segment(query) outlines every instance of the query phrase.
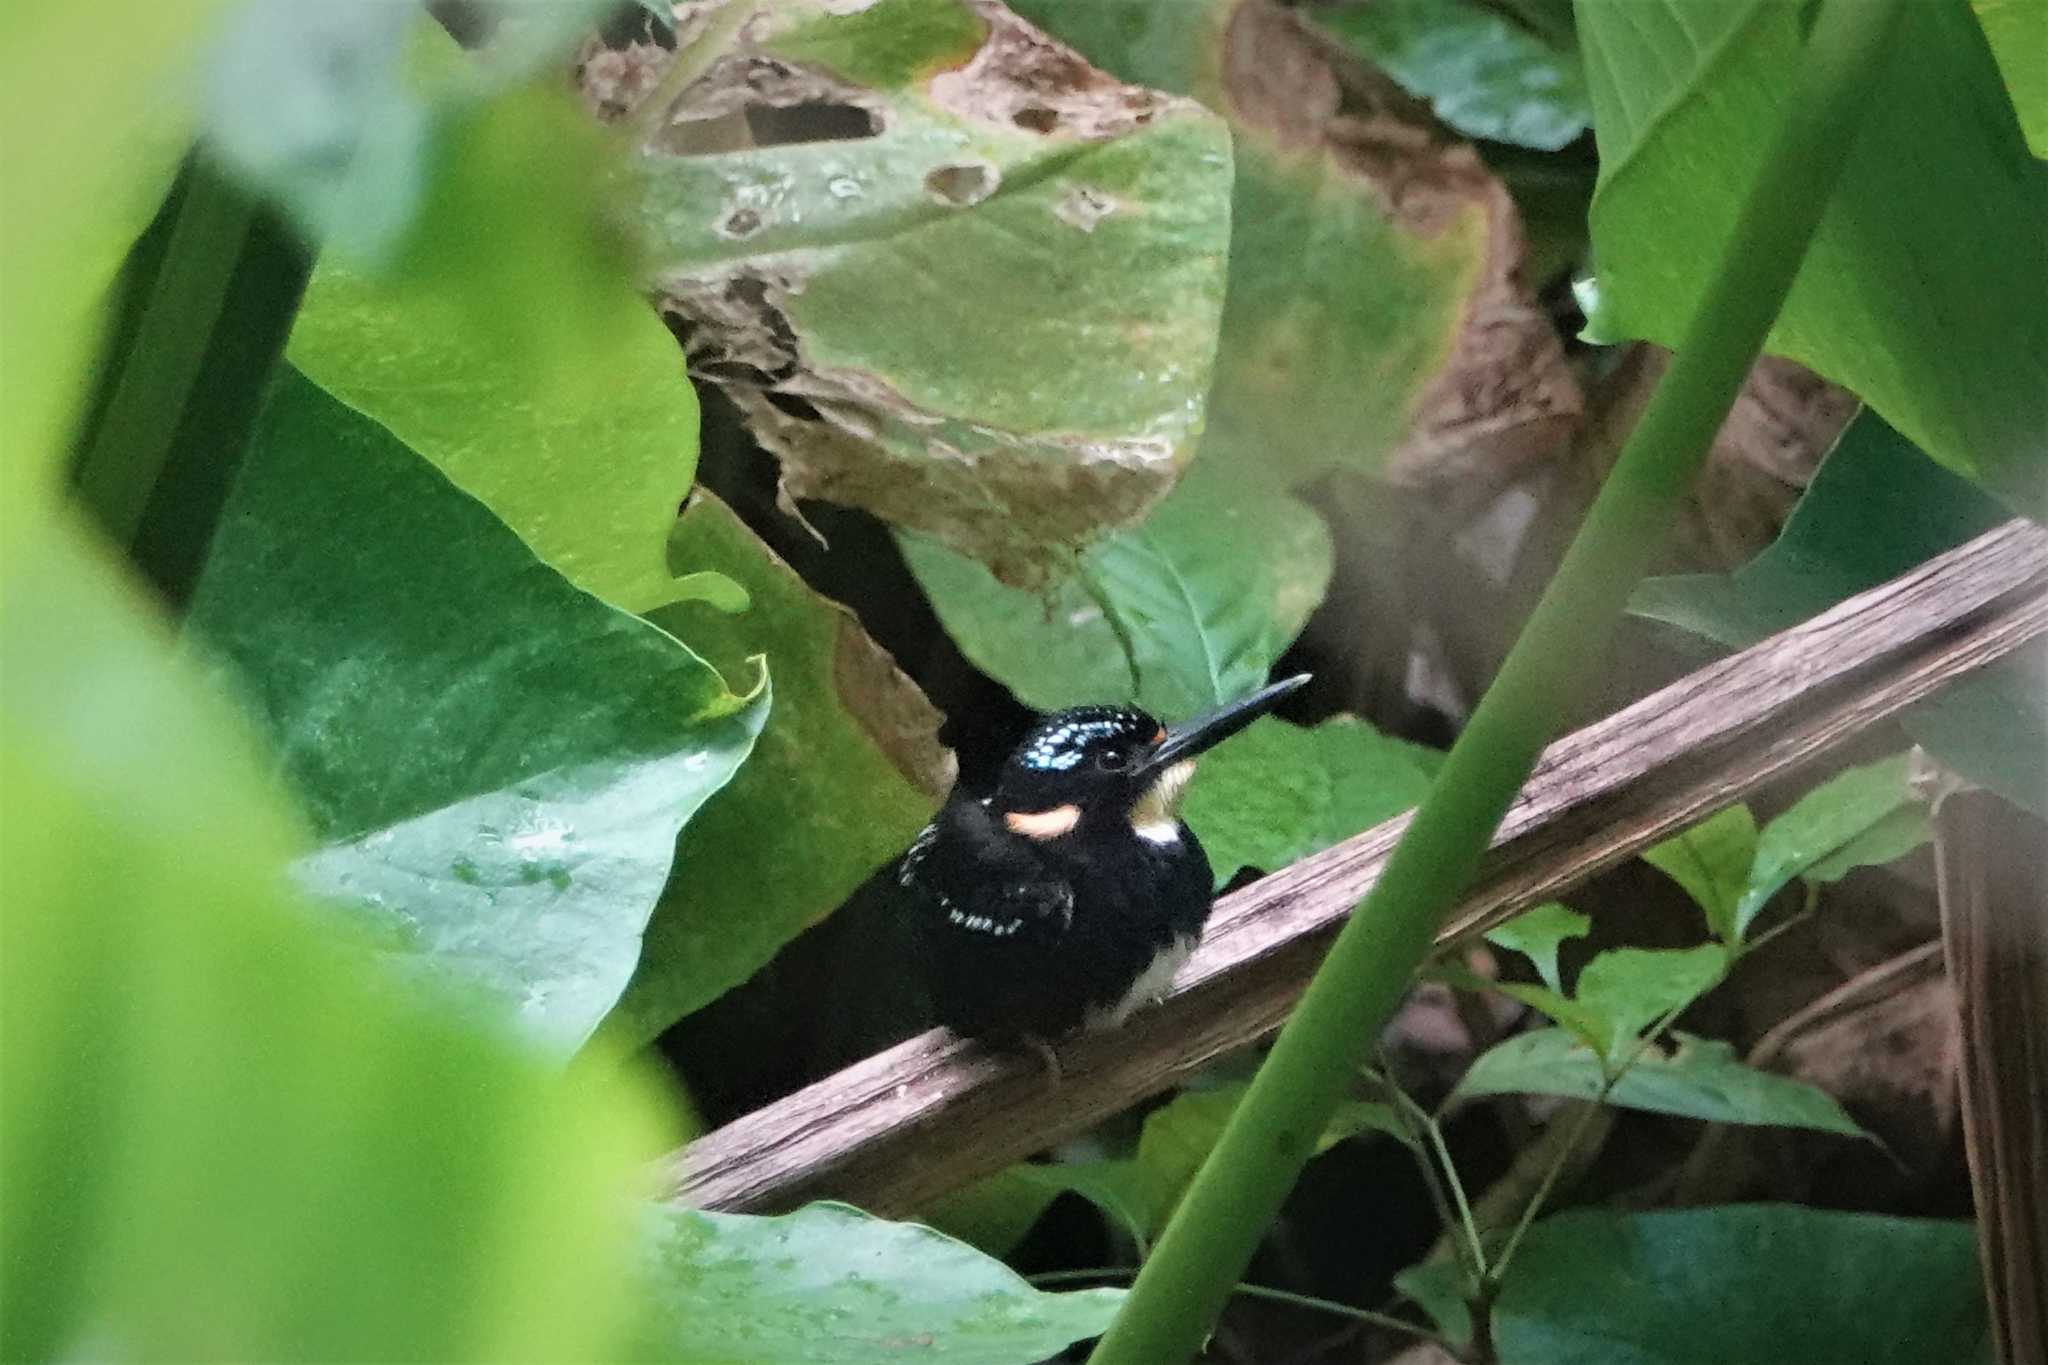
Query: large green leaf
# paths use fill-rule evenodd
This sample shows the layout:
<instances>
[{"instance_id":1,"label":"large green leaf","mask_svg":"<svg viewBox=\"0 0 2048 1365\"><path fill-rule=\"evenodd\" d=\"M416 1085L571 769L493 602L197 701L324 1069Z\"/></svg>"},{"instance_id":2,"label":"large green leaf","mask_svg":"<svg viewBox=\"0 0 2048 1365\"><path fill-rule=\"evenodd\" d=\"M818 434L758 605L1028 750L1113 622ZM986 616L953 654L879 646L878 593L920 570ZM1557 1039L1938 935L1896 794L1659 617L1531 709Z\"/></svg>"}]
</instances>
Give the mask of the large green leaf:
<instances>
[{"instance_id":1,"label":"large green leaf","mask_svg":"<svg viewBox=\"0 0 2048 1365\"><path fill-rule=\"evenodd\" d=\"M1512 1265L1494 1310L1493 1337L1502 1365L1729 1365L1735 1362L1800 1362L1804 1365L1918 1365L1991 1361L1973 1232L1968 1224L1759 1205L1638 1214L1588 1210L1557 1215L1535 1224Z\"/></svg>"},{"instance_id":2,"label":"large green leaf","mask_svg":"<svg viewBox=\"0 0 2048 1365\"><path fill-rule=\"evenodd\" d=\"M2005 519L2000 506L1971 485L1936 465L1869 411L1857 418L1827 457L1777 542L1734 574L1653 579L1638 587L1631 610L1734 646L1747 646L1976 536ZM1966 676L1903 714L1907 733L1961 774L2042 815L2048 813L2048 652L2037 647Z\"/></svg>"},{"instance_id":3,"label":"large green leaf","mask_svg":"<svg viewBox=\"0 0 2048 1365\"><path fill-rule=\"evenodd\" d=\"M1219 887L1245 866L1273 872L1401 813L1420 802L1431 780L1417 746L1383 735L1355 716L1339 715L1308 729L1267 716L1202 761L1187 792L1182 814L1203 845Z\"/></svg>"},{"instance_id":4,"label":"large green leaf","mask_svg":"<svg viewBox=\"0 0 2048 1365\"><path fill-rule=\"evenodd\" d=\"M1000 1263L928 1227L878 1220L843 1205L814 1204L782 1217L754 1217L660 1207L649 1212L649 1311L631 1359L706 1365L752 1365L773 1361L839 1365L916 1359L951 1365L1032 1365L1106 1329L1124 1293L1110 1288L1060 1293L1041 1292Z\"/></svg>"},{"instance_id":5,"label":"large green leaf","mask_svg":"<svg viewBox=\"0 0 2048 1365\"><path fill-rule=\"evenodd\" d=\"M1766 346L1853 390L1928 454L2035 516L2048 508L2048 260L2048 167L2030 156L1983 34L1963 3L1905 5L1888 61L1825 216ZM1601 276L1592 328L1600 334L1677 344L1782 117L1784 91L1801 58L1801 6L1767 0L1585 0L1578 14L1602 164L1591 221Z\"/></svg>"},{"instance_id":6,"label":"large green leaf","mask_svg":"<svg viewBox=\"0 0 2048 1365\"><path fill-rule=\"evenodd\" d=\"M498 520L384 430L289 373L271 400L194 598L190 624L249 703L307 809L323 847L296 868L306 888L357 909L427 973L470 981L516 1011L537 1033L563 1049L579 1045L624 989L683 824L744 759L766 713L765 679L753 697L735 695L716 671L664 633L577 590L537 559Z\"/></svg>"},{"instance_id":7,"label":"large green leaf","mask_svg":"<svg viewBox=\"0 0 2048 1365\"><path fill-rule=\"evenodd\" d=\"M951 636L970 660L1038 711L1106 701L1134 701L1170 721L1184 718L1259 687L1322 596L1331 572L1332 552L1327 528L1306 505L1288 495L1242 488L1220 468L1202 464L1139 527L1111 535L1089 549L1042 594L1004 586L981 566L922 537L901 537L905 555Z\"/></svg>"},{"instance_id":8,"label":"large green leaf","mask_svg":"<svg viewBox=\"0 0 2048 1365\"><path fill-rule=\"evenodd\" d=\"M1405 96L1312 30L1298 14L1265 0L1019 0L1012 6L1123 78L1192 95L1229 119L1237 148L1227 300L1202 459L1228 463L1241 484L1286 485L1341 467L1410 482L1483 478L1550 444L1575 420L1581 401L1552 329L1516 279L1522 245L1509 198L1469 147L1403 110Z\"/></svg>"},{"instance_id":9,"label":"large green leaf","mask_svg":"<svg viewBox=\"0 0 2048 1365\"><path fill-rule=\"evenodd\" d=\"M1315 13L1314 20L1395 79L1412 94L1429 101L1438 118L1466 136L1551 151L1563 148L1591 126L1591 111L1576 48L1554 44L1503 13L1476 0L1367 0Z\"/></svg>"},{"instance_id":10,"label":"large green leaf","mask_svg":"<svg viewBox=\"0 0 2048 1365\"><path fill-rule=\"evenodd\" d=\"M839 906L873 869L906 846L952 785L954 763L935 738L940 717L845 608L817 595L718 500L700 492L685 512L671 542L671 561L679 572L714 571L743 586L753 605L743 616L722 616L707 604L679 603L651 615L729 676L739 676L751 655L766 654L775 668L776 703L748 761L725 791L687 827L678 846L675 869L648 927L641 965L618 1009L616 1022L630 1041L644 1041L752 974L792 937Z\"/></svg>"},{"instance_id":11,"label":"large green leaf","mask_svg":"<svg viewBox=\"0 0 2048 1365\"><path fill-rule=\"evenodd\" d=\"M1228 130L1194 103L1117 84L996 8L952 0L887 0L857 8L805 0L771 7L748 29L755 48L714 68L643 156L643 219L667 304L693 321L692 361L726 385L763 441L783 459L783 484L794 494L860 505L898 526L920 530L1020 581L1038 580L1073 545L1137 517L1170 487L1200 430L1223 295L1231 168ZM827 105L868 126L863 136L757 146L745 118L800 120Z\"/></svg>"},{"instance_id":12,"label":"large green leaf","mask_svg":"<svg viewBox=\"0 0 2048 1365\"><path fill-rule=\"evenodd\" d=\"M2048 49L2048 9L2033 0L1971 0L1971 5L1991 47L2031 150L2038 157L2048 157L2048 63L2040 55Z\"/></svg>"},{"instance_id":13,"label":"large green leaf","mask_svg":"<svg viewBox=\"0 0 2048 1365\"><path fill-rule=\"evenodd\" d=\"M385 426L499 515L541 557L577 585L629 611L644 611L682 596L667 569L663 546L696 469L698 406L671 335L631 286L622 254L596 223L603 201L597 182L608 159L599 133L558 91L516 90L448 119L446 157L389 278L329 252L311 282L288 351L294 365L329 392Z\"/></svg>"},{"instance_id":14,"label":"large green leaf","mask_svg":"<svg viewBox=\"0 0 2048 1365\"><path fill-rule=\"evenodd\" d=\"M1826 1092L1800 1081L1751 1068L1740 1061L1729 1044L1676 1032L1677 1046L1670 1052L1648 1048L1603 1097L1616 1106L1725 1123L1790 1126L1862 1137L1863 1131ZM1589 1100L1602 1098L1607 1075L1600 1056L1565 1029L1542 1029L1514 1035L1476 1058L1455 1090L1459 1101L1490 1095L1525 1093Z\"/></svg>"},{"instance_id":15,"label":"large green leaf","mask_svg":"<svg viewBox=\"0 0 2048 1365\"><path fill-rule=\"evenodd\" d=\"M9 538L0 620L8 686L0 727L7 855L0 862L0 1183L9 1193L0 1231L0 1359L413 1360L597 1359L609 1354L624 1306L627 1195L637 1166L660 1140L645 1103L610 1067L559 1077L552 1062L459 1024L426 993L400 990L289 893L283 863L304 842L224 706L204 694L108 560L47 522Z\"/></svg>"}]
</instances>

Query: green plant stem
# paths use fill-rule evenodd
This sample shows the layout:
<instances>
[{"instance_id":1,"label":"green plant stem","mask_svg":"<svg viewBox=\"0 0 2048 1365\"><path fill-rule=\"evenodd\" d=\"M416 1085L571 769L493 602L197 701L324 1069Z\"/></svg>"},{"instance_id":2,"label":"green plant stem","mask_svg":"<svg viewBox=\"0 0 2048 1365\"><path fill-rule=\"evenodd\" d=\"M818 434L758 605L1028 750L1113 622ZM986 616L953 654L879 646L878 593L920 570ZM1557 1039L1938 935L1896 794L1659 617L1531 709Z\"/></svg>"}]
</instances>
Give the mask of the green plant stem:
<instances>
[{"instance_id":1,"label":"green plant stem","mask_svg":"<svg viewBox=\"0 0 2048 1365\"><path fill-rule=\"evenodd\" d=\"M1374 888L1343 929L1091 1358L1098 1365L1172 1365L1197 1351L1340 1100L1426 954L1440 920L1473 875L1487 843L1592 662L1603 652L1629 592L1670 523L1785 298L1838 176L1904 0L1823 0L1778 134L1678 352L1550 584Z\"/></svg>"},{"instance_id":2,"label":"green plant stem","mask_svg":"<svg viewBox=\"0 0 2048 1365\"><path fill-rule=\"evenodd\" d=\"M706 18L704 27L686 47L679 48L659 77L653 90L635 107L632 116L639 145L646 147L666 128L675 105L685 91L699 79L732 47L743 27L762 8L758 0L728 0Z\"/></svg>"},{"instance_id":3,"label":"green plant stem","mask_svg":"<svg viewBox=\"0 0 2048 1365\"><path fill-rule=\"evenodd\" d=\"M1378 1071L1368 1072L1393 1099L1390 1107L1410 1140L1410 1146L1440 1224L1472 1283L1477 1284L1483 1274L1484 1264L1475 1227L1472 1223L1462 1223L1454 1213L1445 1188L1445 1181L1459 1183L1459 1202L1462 1207L1466 1203L1456 1170L1447 1163L1442 1176L1424 1147L1426 1131L1434 1123L1433 1118L1387 1076ZM1462 1230L1466 1239L1460 1242L1458 1234Z\"/></svg>"},{"instance_id":4,"label":"green plant stem","mask_svg":"<svg viewBox=\"0 0 2048 1365\"><path fill-rule=\"evenodd\" d=\"M1404 1333L1423 1339L1443 1343L1438 1334L1419 1324L1386 1314L1335 1301L1254 1284L1238 1283L1231 1287L1231 1294L1258 1298L1305 1308ZM1046 1285L1085 1280L1128 1277L1139 1272L1126 1267L1100 1267L1096 1268L1039 1273L1026 1277L1034 1285Z\"/></svg>"},{"instance_id":5,"label":"green plant stem","mask_svg":"<svg viewBox=\"0 0 2048 1365\"><path fill-rule=\"evenodd\" d=\"M132 339L121 357L93 434L76 462L75 481L79 495L110 538L125 547L133 542L204 365L256 207L247 196L201 162L194 162L184 174L181 194L161 264L140 312Z\"/></svg>"},{"instance_id":6,"label":"green plant stem","mask_svg":"<svg viewBox=\"0 0 2048 1365\"><path fill-rule=\"evenodd\" d=\"M1446 1230L1462 1229L1469 1260L1469 1270L1475 1283L1484 1279L1487 1273L1487 1260L1471 1206L1437 1119L1389 1081L1389 1087L1397 1097L1394 1106L1397 1112L1407 1114L1409 1123L1419 1124L1437 1161L1441 1163L1442 1181L1449 1186L1456 1203L1456 1219L1450 1218L1448 1208L1443 1211ZM1432 1171L1430 1153L1422 1153L1421 1160L1426 1173ZM1438 1179L1431 1173L1427 1178L1434 1191Z\"/></svg>"}]
</instances>

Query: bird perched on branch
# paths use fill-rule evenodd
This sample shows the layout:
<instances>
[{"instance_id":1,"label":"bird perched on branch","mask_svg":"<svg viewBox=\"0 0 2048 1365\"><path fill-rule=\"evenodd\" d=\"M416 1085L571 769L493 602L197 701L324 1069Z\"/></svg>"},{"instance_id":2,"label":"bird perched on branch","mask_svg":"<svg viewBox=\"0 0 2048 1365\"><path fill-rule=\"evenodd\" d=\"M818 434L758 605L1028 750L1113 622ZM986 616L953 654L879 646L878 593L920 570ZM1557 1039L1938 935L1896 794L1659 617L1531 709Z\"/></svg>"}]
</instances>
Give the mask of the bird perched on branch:
<instances>
[{"instance_id":1,"label":"bird perched on branch","mask_svg":"<svg viewBox=\"0 0 2048 1365\"><path fill-rule=\"evenodd\" d=\"M1006 761L991 795L979 798L957 791L894 866L895 898L905 909L937 1020L962 1035L1030 1045L1058 1069L1045 1043L1078 1028L1112 1028L1138 1006L1160 997L1195 946L1212 905L1212 873L1200 843L1176 813L1198 754L1241 730L1308 681L1306 674L1279 682L1181 725L1166 727L1135 707L1086 705L1043 717Z\"/></svg>"}]
</instances>

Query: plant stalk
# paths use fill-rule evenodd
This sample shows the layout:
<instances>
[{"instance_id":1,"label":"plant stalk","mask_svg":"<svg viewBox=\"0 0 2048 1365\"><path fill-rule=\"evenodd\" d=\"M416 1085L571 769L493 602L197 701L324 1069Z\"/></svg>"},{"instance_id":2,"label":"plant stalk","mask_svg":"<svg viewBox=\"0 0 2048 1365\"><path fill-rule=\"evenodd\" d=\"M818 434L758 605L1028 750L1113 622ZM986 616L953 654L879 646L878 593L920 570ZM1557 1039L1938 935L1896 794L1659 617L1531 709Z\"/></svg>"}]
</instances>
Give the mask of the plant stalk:
<instances>
[{"instance_id":1,"label":"plant stalk","mask_svg":"<svg viewBox=\"0 0 2048 1365\"><path fill-rule=\"evenodd\" d=\"M1604 651L1630 591L1671 521L1779 311L1837 180L1904 0L1822 0L1784 122L1745 201L1681 346L1551 582L1374 887L1345 925L1092 1356L1093 1365L1172 1365L1197 1352L1337 1105L1428 951L1441 918L1475 873L1490 838L1556 726L1586 667Z\"/></svg>"}]
</instances>

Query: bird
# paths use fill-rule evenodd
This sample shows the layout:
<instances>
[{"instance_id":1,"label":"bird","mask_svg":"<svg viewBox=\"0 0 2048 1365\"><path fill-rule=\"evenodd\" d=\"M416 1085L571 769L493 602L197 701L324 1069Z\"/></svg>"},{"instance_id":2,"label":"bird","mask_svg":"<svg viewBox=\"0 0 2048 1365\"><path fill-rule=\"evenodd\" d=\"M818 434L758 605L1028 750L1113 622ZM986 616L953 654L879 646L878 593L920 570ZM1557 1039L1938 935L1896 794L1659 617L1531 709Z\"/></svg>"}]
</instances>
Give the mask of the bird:
<instances>
[{"instance_id":1,"label":"bird","mask_svg":"<svg viewBox=\"0 0 2048 1365\"><path fill-rule=\"evenodd\" d=\"M1074 1033L1114 1028L1140 1006L1160 998L1196 946L1213 904L1213 877L1204 848L1177 812L1199 754L1240 731L1309 681L1304 674L1277 682L1179 725L1167 726L1134 705L1087 705L1043 715L1004 762L988 796L956 790L893 866L893 894L904 916L936 1021L961 1036L1032 1049L1060 1076L1051 1042Z\"/></svg>"}]
</instances>

